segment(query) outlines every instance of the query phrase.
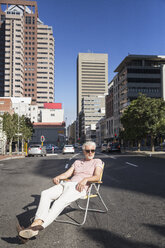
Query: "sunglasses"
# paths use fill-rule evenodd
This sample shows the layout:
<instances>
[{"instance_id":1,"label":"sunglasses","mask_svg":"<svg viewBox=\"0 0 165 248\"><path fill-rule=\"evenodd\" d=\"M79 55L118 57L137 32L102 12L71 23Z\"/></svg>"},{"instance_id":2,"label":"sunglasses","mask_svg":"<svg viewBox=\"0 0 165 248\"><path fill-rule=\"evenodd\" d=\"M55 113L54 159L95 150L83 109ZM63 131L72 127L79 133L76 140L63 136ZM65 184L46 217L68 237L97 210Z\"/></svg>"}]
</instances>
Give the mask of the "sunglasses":
<instances>
[{"instance_id":1,"label":"sunglasses","mask_svg":"<svg viewBox=\"0 0 165 248\"><path fill-rule=\"evenodd\" d=\"M96 151L93 149L91 150L85 150L86 153L91 153L89 152L93 153Z\"/></svg>"}]
</instances>

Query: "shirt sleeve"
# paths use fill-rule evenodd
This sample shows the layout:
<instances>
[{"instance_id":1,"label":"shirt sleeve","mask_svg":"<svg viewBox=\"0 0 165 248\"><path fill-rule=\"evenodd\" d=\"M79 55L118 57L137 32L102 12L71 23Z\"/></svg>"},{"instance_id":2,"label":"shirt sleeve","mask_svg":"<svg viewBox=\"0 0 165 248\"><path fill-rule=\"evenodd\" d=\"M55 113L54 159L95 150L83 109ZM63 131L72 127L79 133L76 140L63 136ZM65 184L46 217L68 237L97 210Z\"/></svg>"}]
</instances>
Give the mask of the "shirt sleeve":
<instances>
[{"instance_id":1,"label":"shirt sleeve","mask_svg":"<svg viewBox=\"0 0 165 248\"><path fill-rule=\"evenodd\" d=\"M103 164L102 160L98 159L97 160L95 165L95 169L97 167L99 167L103 169Z\"/></svg>"},{"instance_id":2,"label":"shirt sleeve","mask_svg":"<svg viewBox=\"0 0 165 248\"><path fill-rule=\"evenodd\" d=\"M73 167L75 170L76 163L76 159L75 162L70 166Z\"/></svg>"}]
</instances>

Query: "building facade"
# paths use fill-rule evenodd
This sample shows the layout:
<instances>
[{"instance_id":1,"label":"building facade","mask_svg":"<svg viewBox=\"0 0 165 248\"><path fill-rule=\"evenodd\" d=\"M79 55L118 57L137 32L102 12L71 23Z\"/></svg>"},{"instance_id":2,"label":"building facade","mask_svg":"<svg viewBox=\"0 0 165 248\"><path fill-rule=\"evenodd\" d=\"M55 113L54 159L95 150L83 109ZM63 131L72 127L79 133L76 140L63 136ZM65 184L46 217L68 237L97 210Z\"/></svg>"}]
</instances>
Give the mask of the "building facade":
<instances>
[{"instance_id":1,"label":"building facade","mask_svg":"<svg viewBox=\"0 0 165 248\"><path fill-rule=\"evenodd\" d=\"M31 98L25 97L0 97L0 112L2 116L5 113L3 112L7 112L11 114L15 113L19 115L20 117L24 115L24 116L29 118L30 119L32 123L40 121L40 111L37 105L32 105L31 102Z\"/></svg>"},{"instance_id":2,"label":"building facade","mask_svg":"<svg viewBox=\"0 0 165 248\"><path fill-rule=\"evenodd\" d=\"M105 139L108 141L112 139L113 139L114 135L114 105L114 89L113 82L110 82L109 86L108 84L108 95L106 95L105 100L105 109L106 125L106 135Z\"/></svg>"},{"instance_id":3,"label":"building facade","mask_svg":"<svg viewBox=\"0 0 165 248\"><path fill-rule=\"evenodd\" d=\"M44 136L45 138L44 145L47 144L52 144L56 145L60 147L64 146L64 145L66 141L66 133L65 124L64 122L48 123L44 123L38 122L40 123L34 123L33 125L34 131L31 141L30 139L30 143L41 143L41 136Z\"/></svg>"},{"instance_id":4,"label":"building facade","mask_svg":"<svg viewBox=\"0 0 165 248\"><path fill-rule=\"evenodd\" d=\"M0 97L32 97L32 104L37 104L42 109L44 102L54 102L54 40L52 28L44 25L38 17L37 1L9 0L2 0L0 4ZM5 6L2 10L2 5Z\"/></svg>"},{"instance_id":5,"label":"building facade","mask_svg":"<svg viewBox=\"0 0 165 248\"><path fill-rule=\"evenodd\" d=\"M81 112L82 108L82 99L85 97L91 96L95 96L107 94L108 90L108 54L87 53L80 53L78 54L77 63L77 117L80 112Z\"/></svg>"},{"instance_id":6,"label":"building facade","mask_svg":"<svg viewBox=\"0 0 165 248\"><path fill-rule=\"evenodd\" d=\"M122 128L121 124L120 119L125 108L129 106L130 102L138 97L139 93L144 93L147 97L156 98L163 98L165 101L165 56L143 55L128 55L118 66L115 71L117 73L113 79L112 79L111 83L113 83L113 116L114 120L113 133L117 138L119 135L121 127Z\"/></svg>"},{"instance_id":7,"label":"building facade","mask_svg":"<svg viewBox=\"0 0 165 248\"><path fill-rule=\"evenodd\" d=\"M73 122L73 123L68 126L67 131L68 140L69 144L75 144L76 140L76 121Z\"/></svg>"},{"instance_id":8,"label":"building facade","mask_svg":"<svg viewBox=\"0 0 165 248\"><path fill-rule=\"evenodd\" d=\"M86 136L86 129L92 125L90 124L96 124L101 118L105 116L105 97L104 95L100 95L98 96L88 96L83 98L82 101L82 116L83 116L81 124L82 125L81 129L83 134Z\"/></svg>"}]
</instances>

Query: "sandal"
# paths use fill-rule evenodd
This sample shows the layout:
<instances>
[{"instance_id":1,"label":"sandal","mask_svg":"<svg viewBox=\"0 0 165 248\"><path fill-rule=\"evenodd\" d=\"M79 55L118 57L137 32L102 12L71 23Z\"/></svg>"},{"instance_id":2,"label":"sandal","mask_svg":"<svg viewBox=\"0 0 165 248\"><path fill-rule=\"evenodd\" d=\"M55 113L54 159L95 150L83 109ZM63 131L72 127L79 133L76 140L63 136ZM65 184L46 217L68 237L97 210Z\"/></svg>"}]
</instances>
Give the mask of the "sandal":
<instances>
[{"instance_id":1,"label":"sandal","mask_svg":"<svg viewBox=\"0 0 165 248\"><path fill-rule=\"evenodd\" d=\"M35 226L29 226L29 227L24 229L19 232L19 236L23 238L28 239L33 237L37 235L38 235L39 231L43 230L44 229L41 225L37 225Z\"/></svg>"},{"instance_id":2,"label":"sandal","mask_svg":"<svg viewBox=\"0 0 165 248\"><path fill-rule=\"evenodd\" d=\"M16 228L18 235L18 237L22 244L26 244L24 243L28 242L29 239L21 237L19 234L20 231L24 230L24 227L22 227L18 224Z\"/></svg>"}]
</instances>

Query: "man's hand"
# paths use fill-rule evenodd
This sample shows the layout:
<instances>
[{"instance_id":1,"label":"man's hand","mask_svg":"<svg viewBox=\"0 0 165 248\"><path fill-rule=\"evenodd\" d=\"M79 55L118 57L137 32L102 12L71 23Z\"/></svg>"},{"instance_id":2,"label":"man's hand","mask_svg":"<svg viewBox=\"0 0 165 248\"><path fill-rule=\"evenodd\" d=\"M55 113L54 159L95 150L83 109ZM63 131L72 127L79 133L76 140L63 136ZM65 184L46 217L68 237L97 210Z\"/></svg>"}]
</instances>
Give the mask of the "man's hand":
<instances>
[{"instance_id":1,"label":"man's hand","mask_svg":"<svg viewBox=\"0 0 165 248\"><path fill-rule=\"evenodd\" d=\"M54 178L53 179L53 183L57 185L58 184L60 183L60 180L58 176Z\"/></svg>"},{"instance_id":2,"label":"man's hand","mask_svg":"<svg viewBox=\"0 0 165 248\"><path fill-rule=\"evenodd\" d=\"M87 183L87 179L84 179L77 184L76 189L80 192L82 192L85 187L85 186Z\"/></svg>"}]
</instances>

